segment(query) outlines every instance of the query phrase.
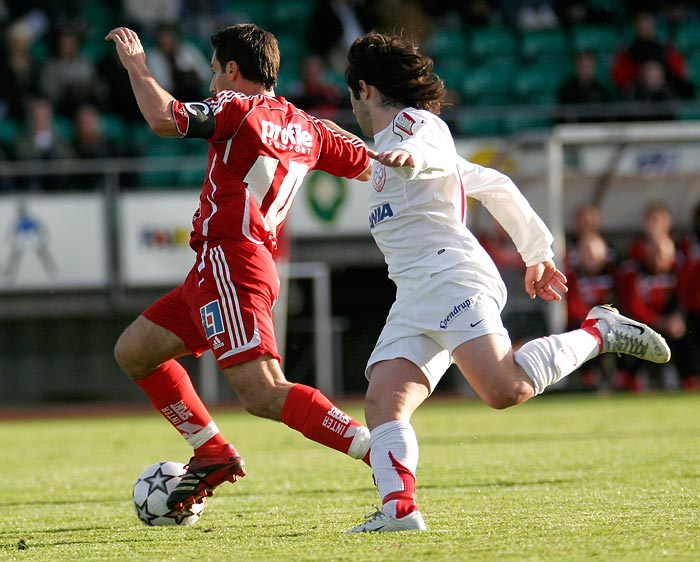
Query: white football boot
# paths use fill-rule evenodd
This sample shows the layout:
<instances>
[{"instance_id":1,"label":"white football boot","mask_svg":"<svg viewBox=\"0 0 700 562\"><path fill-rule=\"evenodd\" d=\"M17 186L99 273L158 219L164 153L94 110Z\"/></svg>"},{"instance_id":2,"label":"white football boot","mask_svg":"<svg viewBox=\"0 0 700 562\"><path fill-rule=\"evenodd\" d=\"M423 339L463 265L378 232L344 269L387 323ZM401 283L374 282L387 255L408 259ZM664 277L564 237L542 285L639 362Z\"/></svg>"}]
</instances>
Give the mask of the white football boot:
<instances>
[{"instance_id":1,"label":"white football boot","mask_svg":"<svg viewBox=\"0 0 700 562\"><path fill-rule=\"evenodd\" d=\"M381 509L377 509L374 513L368 514L365 522L358 525L347 531L346 534L368 532L393 532L415 530L423 531L427 529L426 525L420 512L417 510L399 519Z\"/></svg>"},{"instance_id":2,"label":"white football boot","mask_svg":"<svg viewBox=\"0 0 700 562\"><path fill-rule=\"evenodd\" d=\"M617 309L610 305L600 305L592 308L586 318L586 322L595 320L595 326L601 334L603 342L603 352L610 352L631 355L638 358L661 364L669 362L671 355L670 350L664 338L648 326L620 314Z\"/></svg>"}]
</instances>

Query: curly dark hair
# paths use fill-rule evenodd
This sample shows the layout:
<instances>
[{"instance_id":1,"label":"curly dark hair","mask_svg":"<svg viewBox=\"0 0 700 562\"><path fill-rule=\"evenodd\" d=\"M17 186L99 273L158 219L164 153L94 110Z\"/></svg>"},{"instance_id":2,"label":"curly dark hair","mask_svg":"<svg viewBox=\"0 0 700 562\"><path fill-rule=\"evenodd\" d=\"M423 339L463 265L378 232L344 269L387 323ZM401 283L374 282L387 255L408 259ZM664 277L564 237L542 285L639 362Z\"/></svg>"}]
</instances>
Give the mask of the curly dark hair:
<instances>
[{"instance_id":1,"label":"curly dark hair","mask_svg":"<svg viewBox=\"0 0 700 562\"><path fill-rule=\"evenodd\" d=\"M348 67L345 74L346 81L354 96L358 98L360 94L359 80L363 80L378 89L387 105L425 109L437 114L445 103L445 86L443 80L433 72L433 62L431 58L420 53L414 41L399 35L388 35L372 32L355 40L348 53Z\"/></svg>"},{"instance_id":2,"label":"curly dark hair","mask_svg":"<svg viewBox=\"0 0 700 562\"><path fill-rule=\"evenodd\" d=\"M216 31L211 37L211 43L215 51L217 60L223 69L231 59L237 63L243 77L256 83L262 84L267 90L276 87L280 65L280 54L277 40L274 35L253 24L237 24Z\"/></svg>"}]
</instances>

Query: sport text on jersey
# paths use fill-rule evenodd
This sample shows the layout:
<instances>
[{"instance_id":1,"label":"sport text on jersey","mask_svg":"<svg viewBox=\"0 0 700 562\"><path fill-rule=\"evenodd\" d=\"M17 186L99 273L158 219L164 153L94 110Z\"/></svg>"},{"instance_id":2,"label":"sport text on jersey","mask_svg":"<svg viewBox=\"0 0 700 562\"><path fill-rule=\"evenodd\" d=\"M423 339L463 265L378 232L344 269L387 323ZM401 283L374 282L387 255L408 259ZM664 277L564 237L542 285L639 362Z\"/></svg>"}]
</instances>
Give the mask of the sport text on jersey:
<instances>
[{"instance_id":1,"label":"sport text on jersey","mask_svg":"<svg viewBox=\"0 0 700 562\"><path fill-rule=\"evenodd\" d=\"M370 229L374 229L375 225L381 222L386 219L394 216L393 211L389 203L385 203L374 208L370 211L369 220Z\"/></svg>"},{"instance_id":2,"label":"sport text on jersey","mask_svg":"<svg viewBox=\"0 0 700 562\"><path fill-rule=\"evenodd\" d=\"M301 125L297 123L291 123L286 126L265 120L261 120L261 139L264 144L272 146L279 150L292 150L298 153L305 154L310 154L313 143L313 138L310 132L302 129Z\"/></svg>"}]
</instances>

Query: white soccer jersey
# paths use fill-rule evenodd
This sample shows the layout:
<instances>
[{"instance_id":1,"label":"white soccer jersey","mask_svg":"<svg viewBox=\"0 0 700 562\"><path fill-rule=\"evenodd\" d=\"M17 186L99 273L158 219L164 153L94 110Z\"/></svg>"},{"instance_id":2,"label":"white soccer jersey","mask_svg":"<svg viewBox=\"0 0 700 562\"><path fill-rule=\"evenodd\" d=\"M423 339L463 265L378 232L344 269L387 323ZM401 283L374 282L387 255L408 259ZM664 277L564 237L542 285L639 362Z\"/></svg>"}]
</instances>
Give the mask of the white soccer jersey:
<instances>
[{"instance_id":1,"label":"white soccer jersey","mask_svg":"<svg viewBox=\"0 0 700 562\"><path fill-rule=\"evenodd\" d=\"M375 135L375 150L379 152L402 149L412 153L415 167L386 167L378 162L374 163L369 201L370 209L369 221L372 234L388 265L389 275L400 287L424 281L431 275L457 265L468 265L475 275L500 278L493 261L466 226L466 196L474 197L482 203L511 236L526 264L531 265L552 258L552 235L510 179L497 171L476 165L458 156L448 127L440 118L427 111L408 108L398 113L389 126Z\"/></svg>"},{"instance_id":2,"label":"white soccer jersey","mask_svg":"<svg viewBox=\"0 0 700 562\"><path fill-rule=\"evenodd\" d=\"M506 301L506 289L494 262L465 225L467 195L479 199L511 236L525 262L532 265L552 257L552 236L510 179L494 170L481 167L458 157L449 129L441 119L426 110L407 109L400 112L388 127L375 135L375 151L402 149L411 153L416 166L395 168L374 163L370 196L370 227L377 244L385 256L390 276L397 286L397 297L389 312L386 324L368 361L366 376L370 378L372 365L401 356L415 363L426 376L432 391L452 361L451 352L462 343L488 334L508 337L500 316Z\"/></svg>"}]
</instances>

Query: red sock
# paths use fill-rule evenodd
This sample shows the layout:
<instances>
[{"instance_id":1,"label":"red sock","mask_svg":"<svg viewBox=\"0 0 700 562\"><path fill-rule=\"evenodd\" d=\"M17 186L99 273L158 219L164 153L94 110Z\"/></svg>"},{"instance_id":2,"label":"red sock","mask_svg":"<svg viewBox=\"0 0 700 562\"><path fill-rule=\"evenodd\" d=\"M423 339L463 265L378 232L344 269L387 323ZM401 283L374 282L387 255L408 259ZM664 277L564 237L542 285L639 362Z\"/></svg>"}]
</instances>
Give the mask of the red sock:
<instances>
[{"instance_id":1,"label":"red sock","mask_svg":"<svg viewBox=\"0 0 700 562\"><path fill-rule=\"evenodd\" d=\"M174 426L195 450L195 454L214 454L227 445L227 441L222 436L207 409L194 388L187 372L176 360L171 359L144 378L139 380L135 381L144 391L156 409Z\"/></svg>"},{"instance_id":2,"label":"red sock","mask_svg":"<svg viewBox=\"0 0 700 562\"><path fill-rule=\"evenodd\" d=\"M300 432L309 439L336 450L357 457L358 452L368 464L369 456L363 445L359 445L355 438L359 430L367 435L365 446L369 446L369 432L360 423L343 412L317 389L299 384L291 387L283 407L281 421L290 427ZM354 441L356 446L362 447L363 451L350 451Z\"/></svg>"},{"instance_id":3,"label":"red sock","mask_svg":"<svg viewBox=\"0 0 700 562\"><path fill-rule=\"evenodd\" d=\"M599 348L599 352L602 353L604 347L604 343L600 332L596 325L597 325L598 320L594 319L585 320L581 325L581 329L587 332L593 336L596 340Z\"/></svg>"}]
</instances>

